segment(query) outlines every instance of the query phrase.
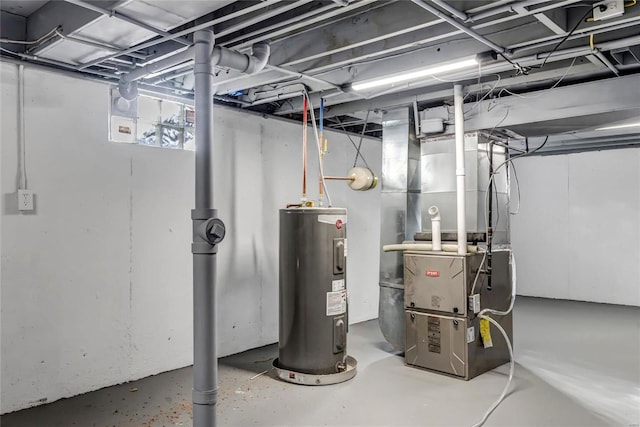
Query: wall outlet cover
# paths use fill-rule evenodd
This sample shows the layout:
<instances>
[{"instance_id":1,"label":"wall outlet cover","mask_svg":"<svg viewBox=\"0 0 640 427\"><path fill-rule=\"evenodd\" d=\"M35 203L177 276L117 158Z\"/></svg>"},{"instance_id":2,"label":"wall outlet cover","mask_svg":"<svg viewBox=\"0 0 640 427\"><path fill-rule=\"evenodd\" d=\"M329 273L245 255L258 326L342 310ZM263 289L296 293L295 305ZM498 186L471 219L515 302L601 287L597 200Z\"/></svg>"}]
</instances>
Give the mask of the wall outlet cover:
<instances>
[{"instance_id":1,"label":"wall outlet cover","mask_svg":"<svg viewBox=\"0 0 640 427\"><path fill-rule=\"evenodd\" d=\"M32 190L28 190L18 189L18 211L34 211L34 194Z\"/></svg>"}]
</instances>

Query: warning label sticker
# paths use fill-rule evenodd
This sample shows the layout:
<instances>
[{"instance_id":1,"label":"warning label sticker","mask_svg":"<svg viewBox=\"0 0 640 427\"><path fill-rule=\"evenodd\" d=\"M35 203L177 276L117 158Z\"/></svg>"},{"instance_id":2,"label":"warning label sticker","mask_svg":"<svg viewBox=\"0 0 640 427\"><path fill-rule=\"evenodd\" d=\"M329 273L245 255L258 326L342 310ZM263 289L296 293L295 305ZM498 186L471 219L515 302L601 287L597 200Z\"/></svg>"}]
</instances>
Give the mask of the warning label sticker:
<instances>
[{"instance_id":1,"label":"warning label sticker","mask_svg":"<svg viewBox=\"0 0 640 427\"><path fill-rule=\"evenodd\" d=\"M332 291L334 292L342 290L346 289L345 288L345 281L344 279L341 279L337 280L333 280L332 283Z\"/></svg>"},{"instance_id":2,"label":"warning label sticker","mask_svg":"<svg viewBox=\"0 0 640 427\"><path fill-rule=\"evenodd\" d=\"M341 291L327 292L326 316L333 316L343 314L346 312L347 300L347 290L339 290Z\"/></svg>"},{"instance_id":3,"label":"warning label sticker","mask_svg":"<svg viewBox=\"0 0 640 427\"><path fill-rule=\"evenodd\" d=\"M467 343L470 343L475 341L475 327L473 326L467 328Z\"/></svg>"}]
</instances>

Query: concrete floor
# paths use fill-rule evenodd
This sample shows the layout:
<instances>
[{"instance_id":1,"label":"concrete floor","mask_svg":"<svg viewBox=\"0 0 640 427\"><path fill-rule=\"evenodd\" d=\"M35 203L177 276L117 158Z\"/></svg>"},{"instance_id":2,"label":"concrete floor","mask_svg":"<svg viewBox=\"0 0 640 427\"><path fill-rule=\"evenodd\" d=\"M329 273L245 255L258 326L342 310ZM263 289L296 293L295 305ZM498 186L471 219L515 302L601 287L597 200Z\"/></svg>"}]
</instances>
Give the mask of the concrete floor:
<instances>
[{"instance_id":1,"label":"concrete floor","mask_svg":"<svg viewBox=\"0 0 640 427\"><path fill-rule=\"evenodd\" d=\"M351 326L349 337L349 353L358 359L358 374L352 381L334 386L306 387L281 382L276 379L270 365L277 352L275 344L220 359L220 399L218 409L220 425L239 426L468 426L478 421L501 391L507 378L507 365L467 382L404 366L402 358L392 352L378 330L376 320ZM485 426L601 426L605 425L640 426L640 308L519 297L514 313L515 346L517 365L511 392L489 419ZM191 368L186 368L2 416L0 420L2 427L137 426L151 427L191 426Z\"/></svg>"}]
</instances>

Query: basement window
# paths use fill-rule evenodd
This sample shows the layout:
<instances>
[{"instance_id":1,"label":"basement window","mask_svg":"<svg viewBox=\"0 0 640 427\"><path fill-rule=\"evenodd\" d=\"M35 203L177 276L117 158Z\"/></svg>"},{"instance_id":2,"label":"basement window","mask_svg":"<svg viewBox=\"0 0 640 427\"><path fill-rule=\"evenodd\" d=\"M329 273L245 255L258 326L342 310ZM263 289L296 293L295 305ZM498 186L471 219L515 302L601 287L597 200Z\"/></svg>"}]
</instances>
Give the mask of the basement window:
<instances>
[{"instance_id":1,"label":"basement window","mask_svg":"<svg viewBox=\"0 0 640 427\"><path fill-rule=\"evenodd\" d=\"M111 89L110 131L109 139L113 142L133 143L141 145L172 149L195 150L195 113L192 107L181 103L140 95L136 100L128 101L121 97L115 87Z\"/></svg>"}]
</instances>

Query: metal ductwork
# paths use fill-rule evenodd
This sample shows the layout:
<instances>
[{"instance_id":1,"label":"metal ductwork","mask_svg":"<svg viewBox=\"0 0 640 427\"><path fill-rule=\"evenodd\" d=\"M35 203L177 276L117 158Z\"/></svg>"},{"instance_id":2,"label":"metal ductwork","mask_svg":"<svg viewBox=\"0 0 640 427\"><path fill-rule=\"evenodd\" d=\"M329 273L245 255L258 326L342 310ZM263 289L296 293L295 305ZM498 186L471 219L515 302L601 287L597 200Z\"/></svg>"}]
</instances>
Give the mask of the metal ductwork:
<instances>
[{"instance_id":1,"label":"metal ductwork","mask_svg":"<svg viewBox=\"0 0 640 427\"><path fill-rule=\"evenodd\" d=\"M415 133L413 112L409 107L383 112L382 122L383 128L382 153L381 223L381 245L396 244L408 240L412 240L416 232L420 231L421 226L420 197L420 145ZM398 351L405 351L405 332L403 303L404 295L402 252L381 252L380 261L380 271L379 326L386 340Z\"/></svg>"}]
</instances>

